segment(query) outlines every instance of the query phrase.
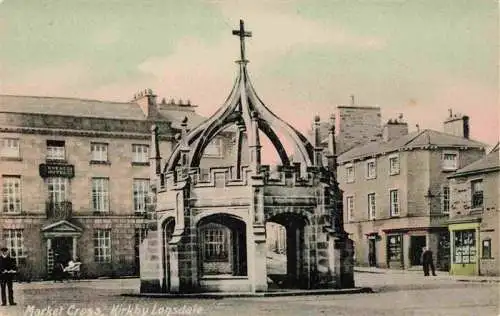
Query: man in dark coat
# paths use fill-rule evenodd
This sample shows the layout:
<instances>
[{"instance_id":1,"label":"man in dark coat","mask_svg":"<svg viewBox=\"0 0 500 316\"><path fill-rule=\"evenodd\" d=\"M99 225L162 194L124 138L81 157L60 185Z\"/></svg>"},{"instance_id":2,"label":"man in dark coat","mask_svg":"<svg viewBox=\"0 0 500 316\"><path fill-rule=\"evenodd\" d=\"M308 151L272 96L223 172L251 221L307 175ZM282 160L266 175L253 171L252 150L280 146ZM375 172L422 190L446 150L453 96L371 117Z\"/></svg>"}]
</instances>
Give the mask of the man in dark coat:
<instances>
[{"instance_id":1,"label":"man in dark coat","mask_svg":"<svg viewBox=\"0 0 500 316\"><path fill-rule=\"evenodd\" d=\"M13 290L13 279L14 275L17 271L15 260L9 256L9 252L7 248L0 248L0 280L1 294L2 306L5 306L7 304L6 287L8 291L8 299L10 305L17 305L14 301Z\"/></svg>"},{"instance_id":2,"label":"man in dark coat","mask_svg":"<svg viewBox=\"0 0 500 316\"><path fill-rule=\"evenodd\" d=\"M422 262L424 274L425 276L429 276L429 268L432 272L432 276L436 276L435 269L433 261L433 254L431 250L425 247L423 249L422 258Z\"/></svg>"}]
</instances>

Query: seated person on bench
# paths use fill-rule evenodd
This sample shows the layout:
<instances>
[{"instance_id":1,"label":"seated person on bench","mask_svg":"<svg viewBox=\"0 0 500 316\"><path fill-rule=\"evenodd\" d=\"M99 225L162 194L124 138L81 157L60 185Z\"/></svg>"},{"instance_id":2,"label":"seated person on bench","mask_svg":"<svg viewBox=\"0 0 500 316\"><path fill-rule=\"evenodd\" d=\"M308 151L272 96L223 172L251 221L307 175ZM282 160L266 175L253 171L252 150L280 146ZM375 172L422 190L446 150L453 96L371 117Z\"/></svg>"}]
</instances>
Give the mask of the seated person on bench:
<instances>
[{"instance_id":1,"label":"seated person on bench","mask_svg":"<svg viewBox=\"0 0 500 316\"><path fill-rule=\"evenodd\" d=\"M63 271L67 273L73 277L73 278L77 278L79 275L81 263L80 262L76 262L72 260L70 260L67 267L65 267Z\"/></svg>"}]
</instances>

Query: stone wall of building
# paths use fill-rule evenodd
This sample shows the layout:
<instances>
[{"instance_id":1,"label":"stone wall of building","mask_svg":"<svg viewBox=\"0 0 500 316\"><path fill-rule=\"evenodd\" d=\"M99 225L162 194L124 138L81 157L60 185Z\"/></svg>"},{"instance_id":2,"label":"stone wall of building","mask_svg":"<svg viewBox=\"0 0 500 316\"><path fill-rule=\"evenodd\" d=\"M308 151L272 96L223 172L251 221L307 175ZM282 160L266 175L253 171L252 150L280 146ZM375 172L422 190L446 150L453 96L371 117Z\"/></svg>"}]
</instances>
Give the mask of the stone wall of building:
<instances>
[{"instance_id":1,"label":"stone wall of building","mask_svg":"<svg viewBox=\"0 0 500 316\"><path fill-rule=\"evenodd\" d=\"M484 275L500 275L499 244L500 243L499 232L500 228L499 221L500 204L499 199L500 173L498 172L483 173L462 177L452 178L450 181L451 198L450 209L450 219L469 215L482 217L479 227L479 236L476 243L477 247L477 254L479 257L479 272ZM471 181L481 179L483 182L483 207L475 209L471 207L472 204ZM482 252L482 244L484 240L491 240L491 257L487 259Z\"/></svg>"}]
</instances>

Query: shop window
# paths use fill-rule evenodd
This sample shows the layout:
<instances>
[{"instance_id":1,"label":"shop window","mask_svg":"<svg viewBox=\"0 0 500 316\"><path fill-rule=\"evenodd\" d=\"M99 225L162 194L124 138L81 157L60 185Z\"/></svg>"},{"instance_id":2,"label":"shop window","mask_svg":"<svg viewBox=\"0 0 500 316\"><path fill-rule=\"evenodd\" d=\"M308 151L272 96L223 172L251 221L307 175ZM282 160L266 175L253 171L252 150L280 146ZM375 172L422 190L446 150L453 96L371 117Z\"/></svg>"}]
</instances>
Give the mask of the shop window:
<instances>
[{"instance_id":1,"label":"shop window","mask_svg":"<svg viewBox=\"0 0 500 316\"><path fill-rule=\"evenodd\" d=\"M476 261L476 251L475 230L463 230L461 231L454 231L454 263L458 264L462 264L475 263Z\"/></svg>"},{"instance_id":2,"label":"shop window","mask_svg":"<svg viewBox=\"0 0 500 316\"><path fill-rule=\"evenodd\" d=\"M486 239L482 241L482 258L486 259L490 259L492 258L491 249L491 239Z\"/></svg>"},{"instance_id":3,"label":"shop window","mask_svg":"<svg viewBox=\"0 0 500 316\"><path fill-rule=\"evenodd\" d=\"M402 262L402 236L398 234L399 235L389 235L388 238L388 243L387 247L388 251L388 260L391 262Z\"/></svg>"}]
</instances>

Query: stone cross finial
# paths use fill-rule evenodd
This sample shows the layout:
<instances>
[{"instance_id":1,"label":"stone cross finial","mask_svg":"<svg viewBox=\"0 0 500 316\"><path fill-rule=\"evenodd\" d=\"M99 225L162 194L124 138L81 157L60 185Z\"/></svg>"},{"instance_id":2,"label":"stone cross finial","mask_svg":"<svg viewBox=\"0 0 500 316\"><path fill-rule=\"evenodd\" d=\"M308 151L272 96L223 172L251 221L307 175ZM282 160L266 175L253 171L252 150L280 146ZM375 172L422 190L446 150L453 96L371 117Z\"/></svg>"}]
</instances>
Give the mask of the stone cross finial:
<instances>
[{"instance_id":1,"label":"stone cross finial","mask_svg":"<svg viewBox=\"0 0 500 316\"><path fill-rule=\"evenodd\" d=\"M242 20L240 20L240 25L239 30L233 30L232 33L234 35L239 36L240 40L240 53L241 61L246 61L245 56L245 37L251 37L252 35L252 33L244 30L244 21Z\"/></svg>"}]
</instances>

